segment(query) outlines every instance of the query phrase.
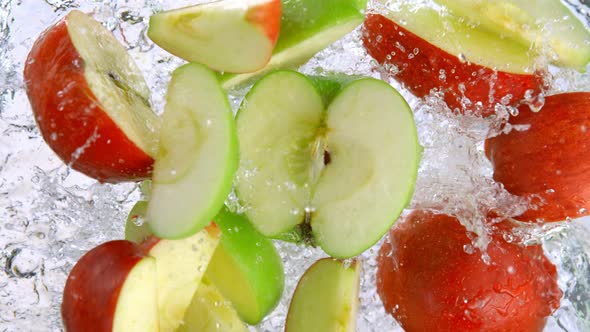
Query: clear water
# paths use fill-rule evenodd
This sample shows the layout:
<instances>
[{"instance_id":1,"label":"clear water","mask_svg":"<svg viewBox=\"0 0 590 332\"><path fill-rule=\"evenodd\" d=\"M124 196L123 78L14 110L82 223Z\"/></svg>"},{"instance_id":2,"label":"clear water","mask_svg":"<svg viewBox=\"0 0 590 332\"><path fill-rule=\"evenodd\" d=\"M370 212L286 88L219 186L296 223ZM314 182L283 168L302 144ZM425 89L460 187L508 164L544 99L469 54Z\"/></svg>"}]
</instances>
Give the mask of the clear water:
<instances>
[{"instance_id":1,"label":"clear water","mask_svg":"<svg viewBox=\"0 0 590 332\"><path fill-rule=\"evenodd\" d=\"M0 0L0 151L0 331L62 331L60 315L61 294L68 272L84 252L105 241L123 238L123 222L132 205L140 197L139 188L133 184L112 185L100 184L68 169L47 147L36 128L23 87L22 70L27 53L39 33L73 8L91 12L122 40L145 74L153 93L152 103L158 111L162 111L163 97L170 74L181 62L153 45L146 36L147 18L155 11L196 2L185 0ZM484 120L467 116L456 116L447 111L435 95L424 101L417 100L390 78L387 69L381 68L368 57L358 42L360 32L356 31L317 56L301 68L304 73L317 74L335 71L372 76L388 80L405 95L415 112L421 143L425 148L415 195L410 207L436 209L458 216L464 225L481 236L474 238L474 247L485 248L487 241L481 219L492 206L507 216L516 215L526 207L525 202L509 194L493 181L491 167L483 155L482 139L496 132L507 111L497 118ZM547 331L590 331L590 238L589 221L579 220L567 224L529 230L530 240L543 242L548 255L558 267L560 274L559 283L565 293L562 306L549 321ZM282 331L289 300L299 277L317 258L325 256L321 251L277 242L284 261L288 278L285 294L277 310L252 331ZM376 246L361 256L364 261L358 331L400 331L395 322L385 313L375 292ZM589 90L590 74L552 69L551 92ZM588 10L583 1L569 1L584 22L588 21ZM231 98L232 105L238 105L244 92L237 91Z\"/></svg>"}]
</instances>

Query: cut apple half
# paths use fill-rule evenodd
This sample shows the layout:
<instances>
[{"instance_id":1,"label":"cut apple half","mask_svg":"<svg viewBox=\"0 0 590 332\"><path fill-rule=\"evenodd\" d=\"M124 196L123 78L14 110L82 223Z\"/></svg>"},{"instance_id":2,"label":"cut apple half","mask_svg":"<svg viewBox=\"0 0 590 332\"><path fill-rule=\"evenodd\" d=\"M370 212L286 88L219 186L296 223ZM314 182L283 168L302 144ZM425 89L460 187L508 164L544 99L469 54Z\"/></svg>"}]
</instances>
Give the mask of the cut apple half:
<instances>
[{"instance_id":1,"label":"cut apple half","mask_svg":"<svg viewBox=\"0 0 590 332\"><path fill-rule=\"evenodd\" d=\"M249 331L245 324L241 321L231 302L224 298L220 291L204 276L198 289L194 295L185 315L183 324L174 332L247 332Z\"/></svg>"},{"instance_id":2,"label":"cut apple half","mask_svg":"<svg viewBox=\"0 0 590 332\"><path fill-rule=\"evenodd\" d=\"M237 140L233 115L226 95L213 72L200 64L188 64L179 68L173 73L166 99L166 105L162 120L159 150L154 167L154 173L150 200L148 204L146 217L154 234L161 238L181 238L189 236L197 232L208 224L222 207L227 196L231 190L233 177L238 164Z\"/></svg>"},{"instance_id":3,"label":"cut apple half","mask_svg":"<svg viewBox=\"0 0 590 332\"><path fill-rule=\"evenodd\" d=\"M243 215L238 215L230 212L224 208L215 218L216 223L222 231L221 241L206 271L206 275L232 304L242 320L251 325L256 325L268 314L274 309L280 300L284 287L284 272L281 259L271 240L258 233Z\"/></svg>"},{"instance_id":4,"label":"cut apple half","mask_svg":"<svg viewBox=\"0 0 590 332\"><path fill-rule=\"evenodd\" d=\"M287 1L283 0L279 37L271 58L269 62L264 68L254 72L237 75L227 74L222 75L223 87L229 89L244 84L273 70L281 68L294 68L305 63L317 53L351 32L363 22L367 0L309 0Z\"/></svg>"},{"instance_id":5,"label":"cut apple half","mask_svg":"<svg viewBox=\"0 0 590 332\"><path fill-rule=\"evenodd\" d=\"M150 19L148 35L155 43L167 51L188 61L202 63L213 69L224 72L237 73L251 72L261 69L268 63L278 37L281 14L281 0L221 0L155 14Z\"/></svg>"},{"instance_id":6,"label":"cut apple half","mask_svg":"<svg viewBox=\"0 0 590 332\"><path fill-rule=\"evenodd\" d=\"M532 47L544 53L544 48L549 48L553 62L560 66L569 67L585 71L586 65L590 60L590 33L576 17L561 1L549 0L534 1L522 0L496 0L492 1L482 0L435 0L445 6L456 16L464 18L471 23L505 38L518 41L525 47Z\"/></svg>"},{"instance_id":7,"label":"cut apple half","mask_svg":"<svg viewBox=\"0 0 590 332\"><path fill-rule=\"evenodd\" d=\"M268 75L256 83L245 99L238 113L237 124L241 155L236 187L239 198L247 208L246 214L255 227L265 236L278 237L295 229L303 241L313 245L318 244L331 256L344 258L355 256L378 241L397 218L412 197L421 151L412 112L407 103L395 89L380 80L365 78L351 82L337 94L326 111L322 98L310 80L303 75L292 71L280 71Z\"/></svg>"},{"instance_id":8,"label":"cut apple half","mask_svg":"<svg viewBox=\"0 0 590 332\"><path fill-rule=\"evenodd\" d=\"M82 12L73 10L62 20L44 32L33 45L25 65L24 76L27 93L39 128L46 142L61 159L74 169L103 182L133 181L149 178L152 173L152 168L157 149L159 119L149 106L149 90L141 72L125 49L110 32L98 22Z\"/></svg>"},{"instance_id":9,"label":"cut apple half","mask_svg":"<svg viewBox=\"0 0 590 332\"><path fill-rule=\"evenodd\" d=\"M360 265L356 260L348 264L338 260L328 258L319 260L310 267L300 279L290 304L285 328L285 332L356 332L356 319L359 301L358 296L360 281Z\"/></svg>"},{"instance_id":10,"label":"cut apple half","mask_svg":"<svg viewBox=\"0 0 590 332\"><path fill-rule=\"evenodd\" d=\"M124 332L159 332L159 326L156 262L154 258L145 255L138 244L128 241L112 241L103 244L86 253L76 264L69 275L64 290L61 310L64 327L66 331L101 331Z\"/></svg>"}]
</instances>

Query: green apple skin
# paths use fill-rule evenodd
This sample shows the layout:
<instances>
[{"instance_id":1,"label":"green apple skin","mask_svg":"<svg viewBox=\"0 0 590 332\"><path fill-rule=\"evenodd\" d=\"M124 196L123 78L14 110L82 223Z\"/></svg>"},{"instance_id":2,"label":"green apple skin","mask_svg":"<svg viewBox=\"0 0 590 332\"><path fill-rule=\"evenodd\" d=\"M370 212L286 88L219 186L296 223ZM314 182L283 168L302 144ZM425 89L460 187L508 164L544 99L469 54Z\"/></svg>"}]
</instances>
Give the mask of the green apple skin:
<instances>
[{"instance_id":1,"label":"green apple skin","mask_svg":"<svg viewBox=\"0 0 590 332\"><path fill-rule=\"evenodd\" d=\"M236 75L232 74L222 74L221 78L224 89L229 89L243 85L260 76L273 70L283 68L295 68L305 63L317 53L351 32L364 21L364 14L367 4L367 0L282 0L282 13L279 37L270 61L265 68L252 73Z\"/></svg>"},{"instance_id":2,"label":"green apple skin","mask_svg":"<svg viewBox=\"0 0 590 332\"><path fill-rule=\"evenodd\" d=\"M136 243L140 244L147 240L153 233L150 228L148 223L145 222L145 217L147 209L148 203L147 201L138 201L134 206L128 215L127 220L125 226L125 239Z\"/></svg>"},{"instance_id":3,"label":"green apple skin","mask_svg":"<svg viewBox=\"0 0 590 332\"><path fill-rule=\"evenodd\" d=\"M222 232L220 243L212 259L206 272L207 277L234 306L242 320L252 325L258 324L263 318L275 308L281 298L284 287L284 271L281 259L272 241L256 231L245 216L232 213L224 207L214 220Z\"/></svg>"}]
</instances>

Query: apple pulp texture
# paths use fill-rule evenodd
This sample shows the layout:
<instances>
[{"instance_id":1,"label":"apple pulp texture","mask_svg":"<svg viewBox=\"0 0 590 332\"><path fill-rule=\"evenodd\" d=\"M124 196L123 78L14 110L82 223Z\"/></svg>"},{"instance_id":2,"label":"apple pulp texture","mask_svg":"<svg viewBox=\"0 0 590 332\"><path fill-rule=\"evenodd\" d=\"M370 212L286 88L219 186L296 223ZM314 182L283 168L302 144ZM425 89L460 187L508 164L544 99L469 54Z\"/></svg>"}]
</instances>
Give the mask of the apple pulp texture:
<instances>
[{"instance_id":1,"label":"apple pulp texture","mask_svg":"<svg viewBox=\"0 0 590 332\"><path fill-rule=\"evenodd\" d=\"M504 184L507 190L516 195L528 197L534 205L516 219L524 221L560 221L570 218L581 217L590 214L590 164L585 161L590 154L590 115L590 93L579 92L553 95L546 97L544 106L538 114L522 106L518 116L510 117L509 124L516 127L523 126L528 129L523 131L514 129L507 133L486 140L485 147L486 155L494 165L494 179Z\"/></svg>"},{"instance_id":2,"label":"apple pulp texture","mask_svg":"<svg viewBox=\"0 0 590 332\"><path fill-rule=\"evenodd\" d=\"M149 148L141 148L124 132L104 109L104 106L89 85L86 64L75 46L86 47L73 44L72 35L68 30L69 15L54 26L46 30L31 49L24 72L25 82L30 102L39 128L46 142L63 161L74 169L96 179L106 182L116 182L145 179L151 177L153 161L152 152ZM151 119L153 125L158 121Z\"/></svg>"},{"instance_id":3,"label":"apple pulp texture","mask_svg":"<svg viewBox=\"0 0 590 332\"><path fill-rule=\"evenodd\" d=\"M562 293L557 284L556 267L545 257L542 246L534 245L524 247L517 243L507 243L503 237L504 232L511 233L503 224L497 224L491 244L486 248L492 263L486 264L476 252L470 254L465 251L465 246L471 244L465 228L454 217L420 210L416 210L394 226L379 252L377 278L377 288L386 310L398 320L406 331L504 331L509 332L542 331L550 314L559 307Z\"/></svg>"},{"instance_id":4,"label":"apple pulp texture","mask_svg":"<svg viewBox=\"0 0 590 332\"><path fill-rule=\"evenodd\" d=\"M299 282L291 300L285 328L285 332L356 332L356 319L359 301L358 297L361 267L359 262L355 260L349 263L330 258L325 258L317 261L304 273Z\"/></svg>"},{"instance_id":5,"label":"apple pulp texture","mask_svg":"<svg viewBox=\"0 0 590 332\"><path fill-rule=\"evenodd\" d=\"M469 111L486 117L495 114L495 105L508 95L512 96L509 101L509 105L519 105L522 101L537 95L543 90L544 84L542 75L538 73L514 73L503 71L498 71L460 59L455 55L451 54L427 41L384 16L380 14L369 14L364 24L363 31L363 44L370 55L381 64L395 65L398 69L395 73L395 78L402 83L414 94L418 97L426 97L434 89L444 93L444 100L451 109L461 112Z\"/></svg>"}]
</instances>

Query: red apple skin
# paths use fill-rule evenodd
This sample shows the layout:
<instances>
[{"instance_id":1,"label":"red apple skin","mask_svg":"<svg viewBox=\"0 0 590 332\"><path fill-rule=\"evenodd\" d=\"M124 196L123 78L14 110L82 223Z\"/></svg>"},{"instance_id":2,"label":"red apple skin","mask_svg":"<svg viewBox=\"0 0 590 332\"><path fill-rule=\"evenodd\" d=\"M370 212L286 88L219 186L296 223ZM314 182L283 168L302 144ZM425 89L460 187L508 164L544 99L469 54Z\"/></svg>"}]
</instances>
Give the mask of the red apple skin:
<instances>
[{"instance_id":1,"label":"red apple skin","mask_svg":"<svg viewBox=\"0 0 590 332\"><path fill-rule=\"evenodd\" d=\"M459 58L433 45L382 15L369 13L363 27L362 42L369 54L381 64L395 65L400 71L395 75L396 79L405 85L412 93L421 98L430 94L432 88L444 92L444 100L451 109L458 109L461 114L465 111L461 101L464 96L470 99L473 104L481 101L483 108L479 110L473 110L475 115L488 116L495 114L494 104L500 103L501 98L509 94L513 96L509 105L514 106L519 104L525 97L526 90L530 90L535 95L542 91L544 87L543 77L539 74L532 75L510 73L501 71L495 72L491 69L477 64L466 62L461 62ZM465 84L464 93L461 92L460 84ZM490 86L490 81L495 82L492 92ZM445 72L445 77L441 79L441 71ZM418 54L413 54L415 49L419 50ZM490 103L490 94L494 99ZM403 47L397 47L397 43Z\"/></svg>"},{"instance_id":2,"label":"red apple skin","mask_svg":"<svg viewBox=\"0 0 590 332\"><path fill-rule=\"evenodd\" d=\"M281 0L271 0L266 3L250 8L246 15L246 19L253 24L260 26L274 47L278 39L280 27L280 23L282 12L282 5Z\"/></svg>"},{"instance_id":3,"label":"red apple skin","mask_svg":"<svg viewBox=\"0 0 590 332\"><path fill-rule=\"evenodd\" d=\"M29 53L24 72L26 89L37 124L44 139L52 149L63 161L74 169L102 182L137 181L150 178L154 159L132 142L107 114L87 84L84 72L85 63L74 46L68 33L66 17L40 35ZM76 159L72 156L80 147L84 147L83 151Z\"/></svg>"},{"instance_id":4,"label":"red apple skin","mask_svg":"<svg viewBox=\"0 0 590 332\"><path fill-rule=\"evenodd\" d=\"M546 97L544 107L537 114L522 106L518 115L510 118L509 123L513 125L531 125L527 131L512 130L508 133L486 140L485 151L494 168L494 179L504 185L507 190L513 194L530 198L533 203L538 206L536 211L533 207L515 219L523 221L535 221L539 219L547 222L564 220L568 217L575 218L588 215L590 210L590 169L590 92L579 92L554 95ZM541 199L546 203L540 205Z\"/></svg>"},{"instance_id":5,"label":"red apple skin","mask_svg":"<svg viewBox=\"0 0 590 332\"><path fill-rule=\"evenodd\" d=\"M487 266L482 260L478 249L471 255L464 252L464 245L471 244L465 229L455 218L424 211L415 211L391 229L389 239L385 241L378 255L377 289L387 312L393 315L407 332L420 331L486 331L523 332L542 331L547 317L558 307L562 294L557 285L556 269L544 255L541 246L522 247L505 242L500 234L494 234L487 250L492 263Z\"/></svg>"},{"instance_id":6,"label":"red apple skin","mask_svg":"<svg viewBox=\"0 0 590 332\"><path fill-rule=\"evenodd\" d=\"M65 331L77 332L81 331L88 332L103 332L112 330L115 311L120 291L128 275L135 265L146 256L140 246L129 241L119 240L105 243L93 249L87 253L79 260L70 273L66 282L61 310L63 323Z\"/></svg>"}]
</instances>

